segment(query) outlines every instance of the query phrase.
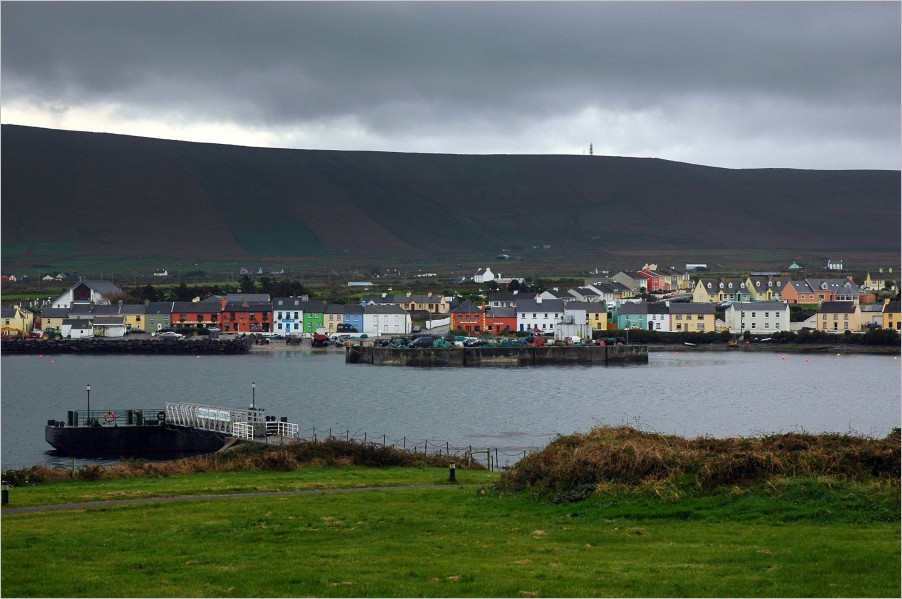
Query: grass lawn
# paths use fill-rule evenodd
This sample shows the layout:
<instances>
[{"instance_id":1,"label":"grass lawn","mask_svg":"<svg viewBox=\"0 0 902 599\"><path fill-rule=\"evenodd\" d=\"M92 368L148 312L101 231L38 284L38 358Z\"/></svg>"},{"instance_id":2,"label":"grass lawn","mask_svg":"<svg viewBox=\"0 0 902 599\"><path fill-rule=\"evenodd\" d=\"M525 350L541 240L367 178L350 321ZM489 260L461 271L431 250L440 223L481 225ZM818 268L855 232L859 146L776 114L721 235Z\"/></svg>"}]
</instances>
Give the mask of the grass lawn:
<instances>
[{"instance_id":1,"label":"grass lawn","mask_svg":"<svg viewBox=\"0 0 902 599\"><path fill-rule=\"evenodd\" d=\"M524 494L503 495L471 487L224 499L2 515L2 595L26 597L245 596L506 596L900 596L899 502L888 502L871 486L808 480L779 487L715 492L668 502L649 496L611 491L577 503L556 504ZM443 468L308 469L287 473L207 473L152 479L65 483L11 489L10 506L153 495L301 489L317 483L330 487L439 483L448 480ZM495 474L458 470L458 482L488 482Z\"/></svg>"}]
</instances>

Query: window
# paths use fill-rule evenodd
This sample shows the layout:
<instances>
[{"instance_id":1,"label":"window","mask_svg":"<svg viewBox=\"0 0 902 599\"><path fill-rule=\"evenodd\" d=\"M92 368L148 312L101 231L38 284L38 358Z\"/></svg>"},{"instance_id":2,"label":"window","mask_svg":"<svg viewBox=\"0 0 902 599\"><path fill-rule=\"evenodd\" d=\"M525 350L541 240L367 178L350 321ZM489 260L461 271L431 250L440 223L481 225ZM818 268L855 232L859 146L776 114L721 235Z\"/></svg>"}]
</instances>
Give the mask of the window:
<instances>
[{"instance_id":1,"label":"window","mask_svg":"<svg viewBox=\"0 0 902 599\"><path fill-rule=\"evenodd\" d=\"M751 315L751 317L756 317L756 312L752 312Z\"/></svg>"},{"instance_id":2,"label":"window","mask_svg":"<svg viewBox=\"0 0 902 599\"><path fill-rule=\"evenodd\" d=\"M280 310L277 314L277 318L280 319L282 319L282 313Z\"/></svg>"},{"instance_id":3,"label":"window","mask_svg":"<svg viewBox=\"0 0 902 599\"><path fill-rule=\"evenodd\" d=\"M769 318L769 312L765 312L765 317L768 318Z\"/></svg>"},{"instance_id":4,"label":"window","mask_svg":"<svg viewBox=\"0 0 902 599\"><path fill-rule=\"evenodd\" d=\"M682 320L682 316L681 314L677 314L676 316L676 320Z\"/></svg>"},{"instance_id":5,"label":"window","mask_svg":"<svg viewBox=\"0 0 902 599\"><path fill-rule=\"evenodd\" d=\"M704 323L698 323L697 326L697 330L699 331L703 331L705 330L705 326Z\"/></svg>"},{"instance_id":6,"label":"window","mask_svg":"<svg viewBox=\"0 0 902 599\"><path fill-rule=\"evenodd\" d=\"M682 330L682 324L676 324L676 330L678 331Z\"/></svg>"}]
</instances>

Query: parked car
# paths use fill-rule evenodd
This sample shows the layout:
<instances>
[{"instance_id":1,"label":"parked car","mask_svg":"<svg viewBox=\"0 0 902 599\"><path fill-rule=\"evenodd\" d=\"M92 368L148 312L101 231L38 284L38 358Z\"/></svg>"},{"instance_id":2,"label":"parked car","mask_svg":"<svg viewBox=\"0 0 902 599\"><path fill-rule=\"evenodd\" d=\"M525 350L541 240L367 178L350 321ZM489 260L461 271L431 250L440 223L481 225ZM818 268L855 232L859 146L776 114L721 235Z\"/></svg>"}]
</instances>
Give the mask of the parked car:
<instances>
[{"instance_id":1,"label":"parked car","mask_svg":"<svg viewBox=\"0 0 902 599\"><path fill-rule=\"evenodd\" d=\"M422 331L422 327L420 326L414 326L411 332L414 333L421 333Z\"/></svg>"},{"instance_id":2,"label":"parked car","mask_svg":"<svg viewBox=\"0 0 902 599\"><path fill-rule=\"evenodd\" d=\"M173 331L162 331L156 336L165 339L180 339L184 337L182 334L177 333Z\"/></svg>"},{"instance_id":3,"label":"parked car","mask_svg":"<svg viewBox=\"0 0 902 599\"><path fill-rule=\"evenodd\" d=\"M433 347L434 343L434 340L432 336L422 336L417 338L410 342L409 347Z\"/></svg>"}]
</instances>

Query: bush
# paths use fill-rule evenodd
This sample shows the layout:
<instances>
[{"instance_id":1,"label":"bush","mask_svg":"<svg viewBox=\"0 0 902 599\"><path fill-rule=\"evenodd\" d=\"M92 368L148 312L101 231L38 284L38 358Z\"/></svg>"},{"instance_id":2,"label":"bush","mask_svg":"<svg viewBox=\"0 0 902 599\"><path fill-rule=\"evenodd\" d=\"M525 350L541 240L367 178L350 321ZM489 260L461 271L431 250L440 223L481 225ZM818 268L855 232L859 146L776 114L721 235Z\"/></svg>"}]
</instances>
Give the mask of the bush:
<instances>
[{"instance_id":1,"label":"bush","mask_svg":"<svg viewBox=\"0 0 902 599\"><path fill-rule=\"evenodd\" d=\"M900 476L900 438L898 429L879 440L836 434L813 435L796 433L781 434L757 438L699 439L689 440L680 437L643 432L627 427L600 427L587 433L558 437L543 450L526 456L500 478L498 489L509 491L524 491L566 498L584 495L587 485L616 485L635 488L664 485L676 489L702 489L758 483L780 476L821 475L852 479L873 478L892 481L898 487Z\"/></svg>"}]
</instances>

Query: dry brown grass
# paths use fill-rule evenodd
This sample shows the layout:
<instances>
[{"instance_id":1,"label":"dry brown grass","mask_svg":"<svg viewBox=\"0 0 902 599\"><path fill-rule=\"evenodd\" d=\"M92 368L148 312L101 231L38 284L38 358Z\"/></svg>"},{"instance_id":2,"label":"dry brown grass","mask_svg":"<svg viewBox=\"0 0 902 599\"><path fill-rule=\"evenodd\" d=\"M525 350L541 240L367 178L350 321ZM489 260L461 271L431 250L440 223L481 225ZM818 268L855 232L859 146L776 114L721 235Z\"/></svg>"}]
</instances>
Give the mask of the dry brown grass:
<instances>
[{"instance_id":1,"label":"dry brown grass","mask_svg":"<svg viewBox=\"0 0 902 599\"><path fill-rule=\"evenodd\" d=\"M270 446L250 444L238 445L222 453L201 455L166 461L150 461L129 459L109 466L89 465L74 470L37 466L21 470L11 470L4 473L4 480L16 486L66 480L102 480L141 477L161 477L203 472L232 472L257 470L270 471L290 471L309 466L421 467L426 466L448 466L453 460L461 470L469 466L453 457L410 453L395 448L334 439L318 442L303 442L281 446ZM477 463L469 468L482 468Z\"/></svg>"},{"instance_id":2,"label":"dry brown grass","mask_svg":"<svg viewBox=\"0 0 902 599\"><path fill-rule=\"evenodd\" d=\"M600 427L586 433L558 437L543 450L527 456L501 477L500 488L515 491L527 490L551 493L570 493L600 485L612 485L647 489L662 497L678 495L680 489L704 489L766 481L772 477L810 475L825 475L841 479L870 477L898 481L900 476L900 438L898 429L882 440L845 435L789 433L756 438L694 439L644 432L628 427Z\"/></svg>"}]
</instances>

